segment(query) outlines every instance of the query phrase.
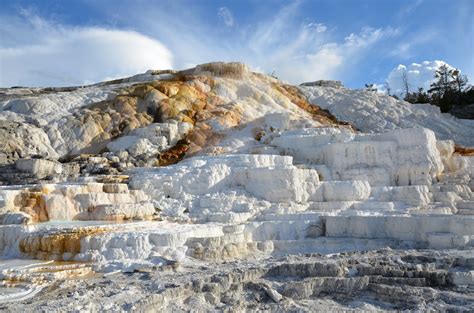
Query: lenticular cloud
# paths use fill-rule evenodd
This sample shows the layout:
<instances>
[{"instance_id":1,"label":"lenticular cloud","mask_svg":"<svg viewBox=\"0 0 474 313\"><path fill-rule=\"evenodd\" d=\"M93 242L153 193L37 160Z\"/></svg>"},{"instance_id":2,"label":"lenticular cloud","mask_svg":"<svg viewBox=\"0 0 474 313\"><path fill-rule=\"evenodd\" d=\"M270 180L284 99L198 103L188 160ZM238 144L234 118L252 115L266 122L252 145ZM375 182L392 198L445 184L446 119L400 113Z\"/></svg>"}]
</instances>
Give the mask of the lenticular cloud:
<instances>
[{"instance_id":1,"label":"lenticular cloud","mask_svg":"<svg viewBox=\"0 0 474 313\"><path fill-rule=\"evenodd\" d=\"M36 86L40 81L43 86L81 85L135 74L151 68L156 69L168 69L172 67L172 54L163 44L158 41L133 31L113 30L101 28L62 28L54 31L40 31L37 40L34 44L22 45L11 48L0 48L0 54L2 73L0 77L0 86L12 86L16 85L29 86ZM24 69L18 72L19 68Z\"/></svg>"}]
</instances>

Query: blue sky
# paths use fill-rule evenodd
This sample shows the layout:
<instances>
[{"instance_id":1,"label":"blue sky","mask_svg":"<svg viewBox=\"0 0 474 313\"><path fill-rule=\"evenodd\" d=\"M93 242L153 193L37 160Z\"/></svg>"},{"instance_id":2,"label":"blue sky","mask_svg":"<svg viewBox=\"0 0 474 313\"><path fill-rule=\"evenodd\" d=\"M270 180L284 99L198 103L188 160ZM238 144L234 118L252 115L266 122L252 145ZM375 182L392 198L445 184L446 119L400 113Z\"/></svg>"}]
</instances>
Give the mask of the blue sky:
<instances>
[{"instance_id":1,"label":"blue sky","mask_svg":"<svg viewBox=\"0 0 474 313\"><path fill-rule=\"evenodd\" d=\"M262 72L274 74L293 83L319 79L340 79L346 86L357 88L367 83L382 84L390 76L393 82L398 65L429 64L429 71L435 63L422 61L441 60L459 68L474 81L474 0L389 0L289 1L267 0L225 1L141 1L70 0L12 1L3 0L0 9L0 86L23 85L71 85L88 83L135 74L150 68L188 68L196 64L219 60L228 61L241 61ZM414 88L425 80L428 75L420 75L414 69L411 82Z\"/></svg>"}]
</instances>

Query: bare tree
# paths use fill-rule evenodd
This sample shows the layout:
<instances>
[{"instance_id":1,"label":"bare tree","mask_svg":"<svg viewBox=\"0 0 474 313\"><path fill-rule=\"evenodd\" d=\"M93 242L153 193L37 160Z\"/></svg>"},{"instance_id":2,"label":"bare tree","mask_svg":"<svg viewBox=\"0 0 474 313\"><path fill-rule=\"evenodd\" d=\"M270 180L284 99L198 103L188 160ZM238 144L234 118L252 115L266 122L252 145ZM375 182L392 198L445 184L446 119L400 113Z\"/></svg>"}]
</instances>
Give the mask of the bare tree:
<instances>
[{"instance_id":1,"label":"bare tree","mask_svg":"<svg viewBox=\"0 0 474 313\"><path fill-rule=\"evenodd\" d=\"M452 73L451 75L455 82L458 93L464 92L463 91L468 82L468 79L466 75L462 75L458 69L455 69Z\"/></svg>"},{"instance_id":2,"label":"bare tree","mask_svg":"<svg viewBox=\"0 0 474 313\"><path fill-rule=\"evenodd\" d=\"M410 92L408 79L406 69L403 69L402 78L403 87L405 92L405 96L406 98L409 94L409 92Z\"/></svg>"},{"instance_id":3,"label":"bare tree","mask_svg":"<svg viewBox=\"0 0 474 313\"><path fill-rule=\"evenodd\" d=\"M386 89L388 97L389 96L391 96L391 90L390 85L387 79L384 84L385 89Z\"/></svg>"}]
</instances>

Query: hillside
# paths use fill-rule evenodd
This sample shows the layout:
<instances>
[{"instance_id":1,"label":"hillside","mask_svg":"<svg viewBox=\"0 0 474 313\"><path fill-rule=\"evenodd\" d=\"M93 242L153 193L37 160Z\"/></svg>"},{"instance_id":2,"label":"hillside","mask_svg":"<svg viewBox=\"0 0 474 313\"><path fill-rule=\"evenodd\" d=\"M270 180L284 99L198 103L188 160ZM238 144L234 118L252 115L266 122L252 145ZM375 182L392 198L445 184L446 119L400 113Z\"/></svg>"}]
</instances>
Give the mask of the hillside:
<instances>
[{"instance_id":1,"label":"hillside","mask_svg":"<svg viewBox=\"0 0 474 313\"><path fill-rule=\"evenodd\" d=\"M427 104L413 104L393 98L389 96L363 90L352 90L344 88L323 87L313 86L302 86L301 89L310 102L328 110L338 118L341 119L351 121L356 128L364 132L382 132L399 128L407 128L422 127L430 129L435 133L437 138L443 140L454 140L458 145L474 146L474 121L459 119L449 114L441 113L438 107Z\"/></svg>"},{"instance_id":2,"label":"hillside","mask_svg":"<svg viewBox=\"0 0 474 313\"><path fill-rule=\"evenodd\" d=\"M253 72L241 63L208 63L184 71L151 71L131 77L89 86L64 88L16 88L0 90L0 183L0 254L5 261L1 266L0 302L6 311L13 311L19 303L29 310L38 310L46 305L53 310L145 310L169 308L176 310L283 310L349 310L430 310L442 307L447 310L471 310L472 305L474 230L474 122L443 114L434 106L410 104L371 92L349 89L332 84L321 86L314 82L295 87L267 75Z\"/></svg>"}]
</instances>

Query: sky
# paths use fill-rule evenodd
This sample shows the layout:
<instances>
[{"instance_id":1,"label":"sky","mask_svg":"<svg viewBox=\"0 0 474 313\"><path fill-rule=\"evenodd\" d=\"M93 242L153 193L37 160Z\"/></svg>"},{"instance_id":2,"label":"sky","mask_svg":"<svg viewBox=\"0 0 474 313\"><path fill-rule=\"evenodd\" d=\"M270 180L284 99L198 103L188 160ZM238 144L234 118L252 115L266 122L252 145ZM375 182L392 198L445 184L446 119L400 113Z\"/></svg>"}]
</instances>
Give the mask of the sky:
<instances>
[{"instance_id":1,"label":"sky","mask_svg":"<svg viewBox=\"0 0 474 313\"><path fill-rule=\"evenodd\" d=\"M0 86L61 86L80 85L137 74L150 69L183 69L213 61L238 61L246 63L254 70L273 75L294 84L321 79L338 79L351 88L359 88L370 82L381 86L388 80L392 90L399 89L400 74L404 67L407 71L411 88L428 85L433 72L440 64L449 63L474 81L474 1L468 0L301 0L297 1L263 0L218 1L202 0L189 1L115 0L36 0L0 0Z\"/></svg>"}]
</instances>

